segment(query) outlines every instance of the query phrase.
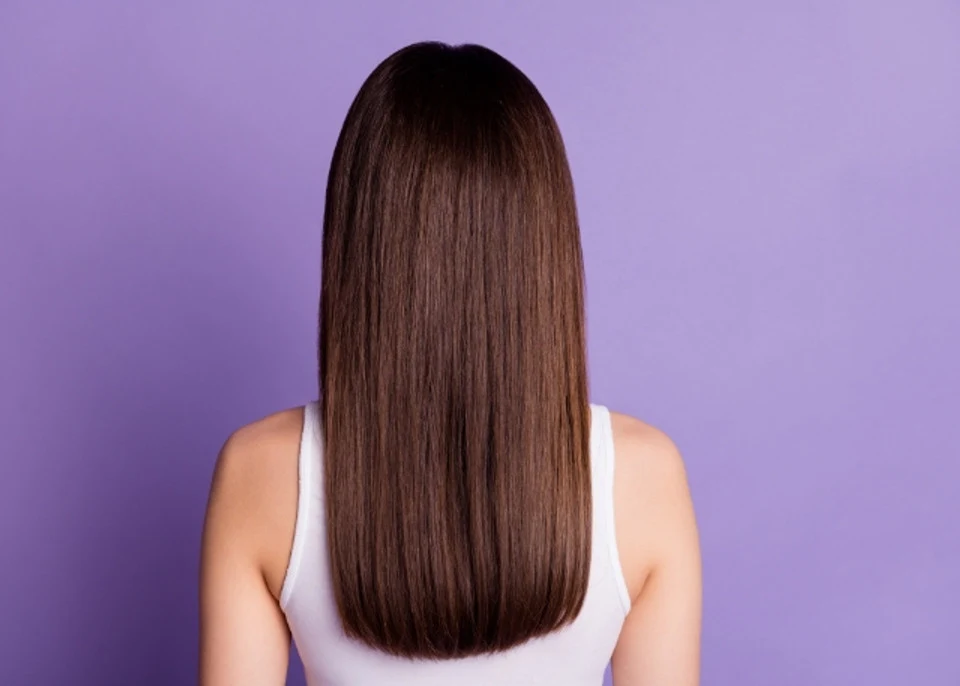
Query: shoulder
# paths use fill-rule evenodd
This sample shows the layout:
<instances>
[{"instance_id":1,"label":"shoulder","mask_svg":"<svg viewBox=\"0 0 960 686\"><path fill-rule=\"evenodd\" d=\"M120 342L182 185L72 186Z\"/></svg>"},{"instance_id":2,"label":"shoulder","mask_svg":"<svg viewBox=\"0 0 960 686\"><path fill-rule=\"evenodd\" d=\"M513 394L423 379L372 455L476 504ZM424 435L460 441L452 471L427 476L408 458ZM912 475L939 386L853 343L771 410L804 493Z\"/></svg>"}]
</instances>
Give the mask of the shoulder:
<instances>
[{"instance_id":1,"label":"shoulder","mask_svg":"<svg viewBox=\"0 0 960 686\"><path fill-rule=\"evenodd\" d=\"M696 528L684 460L675 441L660 428L629 415L610 411L614 439L615 467L614 499L617 544L624 574L632 600L637 598L647 578L672 552L673 547L696 539Z\"/></svg>"},{"instance_id":2,"label":"shoulder","mask_svg":"<svg viewBox=\"0 0 960 686\"><path fill-rule=\"evenodd\" d=\"M638 495L644 494L659 499L676 494L677 489L686 490L686 471L683 458L677 445L670 436L658 427L626 414L610 411L613 432L616 463L615 468L618 486L622 486L625 492L633 494L631 501L636 500Z\"/></svg>"},{"instance_id":3,"label":"shoulder","mask_svg":"<svg viewBox=\"0 0 960 686\"><path fill-rule=\"evenodd\" d=\"M280 411L236 429L226 440L218 457L216 475L223 473L238 473L247 475L251 472L268 468L276 461L289 457L289 450L292 446L298 450L303 423L303 406Z\"/></svg>"},{"instance_id":4,"label":"shoulder","mask_svg":"<svg viewBox=\"0 0 960 686\"><path fill-rule=\"evenodd\" d=\"M278 596L292 543L297 505L299 444L303 425L303 407L298 407L277 412L237 429L224 442L217 459L210 491L204 534L204 548L223 550L229 545L232 554L244 556L250 563L259 567L271 591Z\"/></svg>"}]
</instances>

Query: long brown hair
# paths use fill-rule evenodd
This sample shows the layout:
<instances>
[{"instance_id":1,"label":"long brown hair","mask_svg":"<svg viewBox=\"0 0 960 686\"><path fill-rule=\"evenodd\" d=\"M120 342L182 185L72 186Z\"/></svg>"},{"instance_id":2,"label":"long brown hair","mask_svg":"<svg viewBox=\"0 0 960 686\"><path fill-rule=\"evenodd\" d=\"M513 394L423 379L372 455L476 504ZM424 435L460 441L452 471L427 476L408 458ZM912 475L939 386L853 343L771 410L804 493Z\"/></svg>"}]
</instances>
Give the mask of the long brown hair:
<instances>
[{"instance_id":1,"label":"long brown hair","mask_svg":"<svg viewBox=\"0 0 960 686\"><path fill-rule=\"evenodd\" d=\"M582 256L572 182L562 140L550 110L530 79L503 57L482 46L419 43L392 54L366 79L349 110L334 152L327 185L324 222L319 351L327 541L335 599L346 634L384 651L407 657L446 658L501 651L566 625L579 614L586 592L591 551L591 492Z\"/></svg>"}]
</instances>

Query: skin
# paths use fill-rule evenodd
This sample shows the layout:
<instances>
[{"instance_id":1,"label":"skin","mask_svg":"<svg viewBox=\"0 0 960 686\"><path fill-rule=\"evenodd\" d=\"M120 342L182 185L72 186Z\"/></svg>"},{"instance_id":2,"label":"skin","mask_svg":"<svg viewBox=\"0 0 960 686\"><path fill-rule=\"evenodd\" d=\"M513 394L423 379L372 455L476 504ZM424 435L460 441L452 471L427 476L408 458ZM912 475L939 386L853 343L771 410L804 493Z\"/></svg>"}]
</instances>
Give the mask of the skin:
<instances>
[{"instance_id":1,"label":"skin","mask_svg":"<svg viewBox=\"0 0 960 686\"><path fill-rule=\"evenodd\" d=\"M200 682L203 686L246 686L283 685L287 671L290 635L278 599L292 545L296 515L298 479L297 461L303 418L302 408L282 411L239 429L226 441L218 458L209 499L203 537L200 592L201 607ZM674 442L659 429L627 415L611 411L616 456L614 493L617 540L624 577L633 603L612 658L615 686L696 686L699 682L702 587L698 533L682 458Z\"/></svg>"}]
</instances>

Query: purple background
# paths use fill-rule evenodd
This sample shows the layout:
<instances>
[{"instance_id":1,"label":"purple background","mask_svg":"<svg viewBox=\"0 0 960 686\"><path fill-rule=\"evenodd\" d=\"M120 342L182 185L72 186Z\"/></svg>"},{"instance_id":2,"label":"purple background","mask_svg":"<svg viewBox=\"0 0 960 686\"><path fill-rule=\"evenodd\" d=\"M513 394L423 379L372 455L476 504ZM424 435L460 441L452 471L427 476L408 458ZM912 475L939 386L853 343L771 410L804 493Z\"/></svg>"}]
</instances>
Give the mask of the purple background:
<instances>
[{"instance_id":1,"label":"purple background","mask_svg":"<svg viewBox=\"0 0 960 686\"><path fill-rule=\"evenodd\" d=\"M312 397L323 184L332 147L350 99L373 66L395 48L424 38L487 43L526 70L553 107L567 141L580 204L587 271L592 399L666 429L685 454L701 526L705 565L704 686L960 684L960 487L960 237L960 8L955 1L689 2L347 2L5 2L0 9L0 684L186 684L196 679L198 548L205 497L216 452L232 428Z\"/></svg>"}]
</instances>

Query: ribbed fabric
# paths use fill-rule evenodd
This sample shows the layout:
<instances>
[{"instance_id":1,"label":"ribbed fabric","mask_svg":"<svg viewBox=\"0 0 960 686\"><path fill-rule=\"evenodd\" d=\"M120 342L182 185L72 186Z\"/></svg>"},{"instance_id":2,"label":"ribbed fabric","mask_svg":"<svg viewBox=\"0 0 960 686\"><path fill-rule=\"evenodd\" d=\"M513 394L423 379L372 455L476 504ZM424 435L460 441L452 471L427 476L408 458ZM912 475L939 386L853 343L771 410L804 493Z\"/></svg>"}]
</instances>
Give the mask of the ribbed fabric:
<instances>
[{"instance_id":1,"label":"ribbed fabric","mask_svg":"<svg viewBox=\"0 0 960 686\"><path fill-rule=\"evenodd\" d=\"M305 668L308 686L487 686L504 684L558 686L600 686L631 602L620 566L614 527L613 487L614 459L610 413L604 405L591 404L591 448L593 516L592 556L588 589L582 611L571 625L500 654L441 661L413 660L393 657L344 636L332 591L326 548L322 474L322 445L318 407L315 402L304 407L304 424L299 457L299 498L293 546L281 594L280 602Z\"/></svg>"}]
</instances>

